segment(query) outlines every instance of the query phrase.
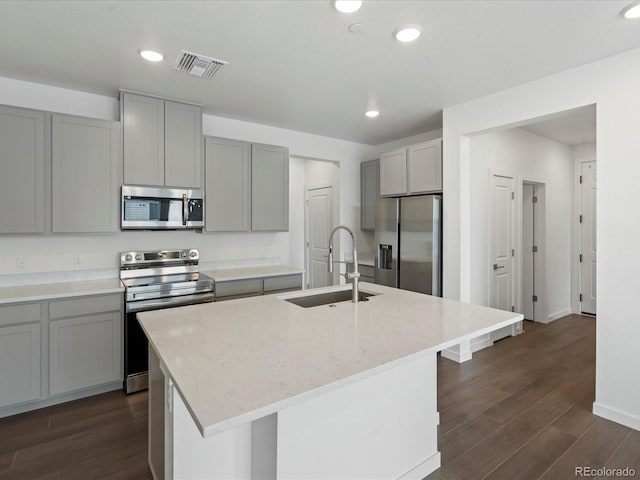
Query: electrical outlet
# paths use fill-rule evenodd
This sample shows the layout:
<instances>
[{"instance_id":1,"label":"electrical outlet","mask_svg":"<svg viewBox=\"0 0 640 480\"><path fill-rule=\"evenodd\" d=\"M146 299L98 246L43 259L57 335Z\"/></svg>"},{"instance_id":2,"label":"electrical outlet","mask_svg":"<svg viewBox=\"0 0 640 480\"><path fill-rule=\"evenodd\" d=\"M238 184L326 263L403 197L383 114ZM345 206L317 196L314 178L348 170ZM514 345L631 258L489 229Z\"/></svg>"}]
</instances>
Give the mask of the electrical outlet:
<instances>
[{"instance_id":1,"label":"electrical outlet","mask_svg":"<svg viewBox=\"0 0 640 480\"><path fill-rule=\"evenodd\" d=\"M16 257L16 270L19 271L25 271L27 267L27 257Z\"/></svg>"},{"instance_id":2,"label":"electrical outlet","mask_svg":"<svg viewBox=\"0 0 640 480\"><path fill-rule=\"evenodd\" d=\"M78 266L82 265L82 257L79 255L74 255L73 258L73 264L74 266Z\"/></svg>"}]
</instances>

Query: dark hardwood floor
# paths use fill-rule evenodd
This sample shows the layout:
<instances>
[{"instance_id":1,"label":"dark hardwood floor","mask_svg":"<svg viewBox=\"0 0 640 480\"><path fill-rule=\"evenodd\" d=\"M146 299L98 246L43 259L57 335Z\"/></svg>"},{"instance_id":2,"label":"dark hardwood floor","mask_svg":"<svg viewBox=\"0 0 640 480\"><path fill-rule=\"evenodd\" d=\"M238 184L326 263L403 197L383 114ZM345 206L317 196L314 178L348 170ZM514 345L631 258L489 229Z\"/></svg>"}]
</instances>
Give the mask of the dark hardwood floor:
<instances>
[{"instance_id":1,"label":"dark hardwood floor","mask_svg":"<svg viewBox=\"0 0 640 480\"><path fill-rule=\"evenodd\" d=\"M595 318L571 315L547 325L525 322L525 334L496 342L493 347L475 353L472 361L461 365L444 359L438 359L439 379L438 404L440 412L439 444L442 457L442 467L427 478L431 480L566 479L576 478L575 467L633 468L640 479L640 432L591 415L595 375ZM147 465L147 394L143 393L127 396L120 392L114 392L0 420L0 479L41 480L93 479L151 479Z\"/></svg>"}]
</instances>

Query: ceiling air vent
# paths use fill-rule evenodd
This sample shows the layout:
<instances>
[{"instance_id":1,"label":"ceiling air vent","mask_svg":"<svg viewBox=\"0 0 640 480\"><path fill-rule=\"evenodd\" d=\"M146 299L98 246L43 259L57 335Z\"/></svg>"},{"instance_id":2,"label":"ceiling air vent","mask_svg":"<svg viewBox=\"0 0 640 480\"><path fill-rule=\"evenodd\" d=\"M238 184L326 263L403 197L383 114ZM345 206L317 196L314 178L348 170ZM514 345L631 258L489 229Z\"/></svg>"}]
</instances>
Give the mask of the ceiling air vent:
<instances>
[{"instance_id":1,"label":"ceiling air vent","mask_svg":"<svg viewBox=\"0 0 640 480\"><path fill-rule=\"evenodd\" d=\"M176 70L182 71L201 78L212 78L222 66L228 63L228 62L182 50L173 67Z\"/></svg>"}]
</instances>

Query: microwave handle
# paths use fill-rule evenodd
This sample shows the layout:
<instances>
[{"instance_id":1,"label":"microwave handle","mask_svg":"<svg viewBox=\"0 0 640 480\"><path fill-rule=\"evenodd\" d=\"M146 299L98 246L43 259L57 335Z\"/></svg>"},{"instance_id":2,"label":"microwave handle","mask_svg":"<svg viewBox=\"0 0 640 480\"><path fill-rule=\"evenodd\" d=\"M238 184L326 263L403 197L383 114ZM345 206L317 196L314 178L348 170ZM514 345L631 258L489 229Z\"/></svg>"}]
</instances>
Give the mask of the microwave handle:
<instances>
[{"instance_id":1,"label":"microwave handle","mask_svg":"<svg viewBox=\"0 0 640 480\"><path fill-rule=\"evenodd\" d=\"M187 194L183 192L183 217L182 221L183 225L187 226L187 220L189 215L188 208L188 201Z\"/></svg>"}]
</instances>

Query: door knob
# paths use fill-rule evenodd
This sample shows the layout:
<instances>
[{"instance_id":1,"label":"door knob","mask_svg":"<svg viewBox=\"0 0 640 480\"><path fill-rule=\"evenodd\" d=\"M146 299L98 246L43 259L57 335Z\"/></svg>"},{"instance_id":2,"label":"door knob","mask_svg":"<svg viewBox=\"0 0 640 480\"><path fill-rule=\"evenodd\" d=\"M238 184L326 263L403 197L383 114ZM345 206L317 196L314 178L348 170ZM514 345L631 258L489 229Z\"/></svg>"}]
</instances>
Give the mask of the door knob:
<instances>
[{"instance_id":1,"label":"door knob","mask_svg":"<svg viewBox=\"0 0 640 480\"><path fill-rule=\"evenodd\" d=\"M501 268L504 268L504 266L500 266L497 264L493 264L493 269L494 271Z\"/></svg>"}]
</instances>

